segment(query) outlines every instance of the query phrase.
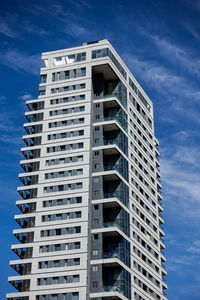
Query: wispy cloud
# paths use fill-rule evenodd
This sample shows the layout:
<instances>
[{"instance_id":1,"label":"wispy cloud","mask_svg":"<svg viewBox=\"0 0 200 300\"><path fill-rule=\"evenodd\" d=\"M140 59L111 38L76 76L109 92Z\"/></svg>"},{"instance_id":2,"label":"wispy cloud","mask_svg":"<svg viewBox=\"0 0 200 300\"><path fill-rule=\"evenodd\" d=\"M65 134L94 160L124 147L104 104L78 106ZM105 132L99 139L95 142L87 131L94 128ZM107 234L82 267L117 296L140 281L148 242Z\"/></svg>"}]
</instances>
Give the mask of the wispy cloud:
<instances>
[{"instance_id":1,"label":"wispy cloud","mask_svg":"<svg viewBox=\"0 0 200 300\"><path fill-rule=\"evenodd\" d=\"M200 78L200 61L198 57L196 56L195 58L195 53L191 53L191 50L187 49L184 49L184 47L180 47L175 43L171 42L168 40L155 35L148 35L148 36L155 44L158 47L160 55L163 56L170 61L174 62L177 66L178 65L184 69L188 70L190 74L195 75Z\"/></svg>"},{"instance_id":2,"label":"wispy cloud","mask_svg":"<svg viewBox=\"0 0 200 300\"><path fill-rule=\"evenodd\" d=\"M27 101L25 100L30 100L34 97L30 94L28 93L25 94L18 97L19 100Z\"/></svg>"},{"instance_id":3,"label":"wispy cloud","mask_svg":"<svg viewBox=\"0 0 200 300\"><path fill-rule=\"evenodd\" d=\"M1 21L0 19L0 33L7 37L11 38L15 38L19 39L20 37L19 33L15 30L17 29L12 28L12 27L6 20L2 19Z\"/></svg>"},{"instance_id":4,"label":"wispy cloud","mask_svg":"<svg viewBox=\"0 0 200 300\"><path fill-rule=\"evenodd\" d=\"M74 0L70 0L71 3L76 6L80 8L91 8L92 7L91 2L89 4L89 1L83 0L77 0L79 1Z\"/></svg>"},{"instance_id":5,"label":"wispy cloud","mask_svg":"<svg viewBox=\"0 0 200 300\"><path fill-rule=\"evenodd\" d=\"M173 150L169 144L162 152L161 167L161 171L164 184L165 194L165 199L166 205L171 214L176 216L180 221L184 223L191 222L198 222L200 215L200 200L199 196L200 192L200 178L199 161L200 163L199 154L199 147L193 145L189 146L180 146L180 143L177 148L174 144ZM185 219L186 214L187 218ZM179 143L177 140L177 144Z\"/></svg>"},{"instance_id":6,"label":"wispy cloud","mask_svg":"<svg viewBox=\"0 0 200 300\"><path fill-rule=\"evenodd\" d=\"M25 20L22 24L22 28L21 30L26 32L29 33L33 34L37 36L44 36L49 34L49 32L43 28L38 26L35 24L34 24L27 20Z\"/></svg>"},{"instance_id":7,"label":"wispy cloud","mask_svg":"<svg viewBox=\"0 0 200 300\"><path fill-rule=\"evenodd\" d=\"M198 41L200 40L200 34L198 29L196 29L192 23L185 20L182 20L181 23L184 28Z\"/></svg>"},{"instance_id":8,"label":"wispy cloud","mask_svg":"<svg viewBox=\"0 0 200 300\"><path fill-rule=\"evenodd\" d=\"M31 74L36 75L38 75L41 63L40 59L40 55L36 54L37 55L29 55L20 51L16 49L8 49L3 51L1 51L0 54L0 58L1 64L6 65L6 66L15 70L19 72L24 71Z\"/></svg>"},{"instance_id":9,"label":"wispy cloud","mask_svg":"<svg viewBox=\"0 0 200 300\"><path fill-rule=\"evenodd\" d=\"M200 254L200 240L196 240L192 245L193 246L191 246L186 250L189 252L195 254Z\"/></svg>"},{"instance_id":10,"label":"wispy cloud","mask_svg":"<svg viewBox=\"0 0 200 300\"><path fill-rule=\"evenodd\" d=\"M153 61L149 60L145 60L136 56L128 54L124 54L123 56L125 60L132 68L133 74L140 78L147 83L150 89L152 88L156 90L160 94L164 95L166 99L170 100L169 94L176 96L184 95L185 98L193 98L193 100L200 100L200 94L199 90L191 84L183 77L177 74L168 68L163 65L158 64L158 62Z\"/></svg>"}]
</instances>

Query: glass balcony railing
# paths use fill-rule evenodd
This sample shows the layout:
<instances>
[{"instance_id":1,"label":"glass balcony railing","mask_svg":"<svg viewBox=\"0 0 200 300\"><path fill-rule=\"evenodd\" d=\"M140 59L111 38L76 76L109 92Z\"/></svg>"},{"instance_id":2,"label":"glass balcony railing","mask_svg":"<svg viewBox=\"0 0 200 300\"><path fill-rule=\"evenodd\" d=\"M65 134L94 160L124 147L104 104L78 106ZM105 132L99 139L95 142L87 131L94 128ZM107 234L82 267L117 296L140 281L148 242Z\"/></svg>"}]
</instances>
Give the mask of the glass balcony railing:
<instances>
[{"instance_id":1,"label":"glass balcony railing","mask_svg":"<svg viewBox=\"0 0 200 300\"><path fill-rule=\"evenodd\" d=\"M116 139L107 139L109 140L104 139L104 145L114 145L114 144L118 146L126 155L128 154L128 150L125 146L125 145L122 140L123 139L118 138Z\"/></svg>"},{"instance_id":2,"label":"glass balcony railing","mask_svg":"<svg viewBox=\"0 0 200 300\"><path fill-rule=\"evenodd\" d=\"M102 95L94 95L94 99L96 100L101 99L113 98L113 97L117 98L117 99L120 103L121 101L119 97L119 94L115 93L111 93L113 94L108 94L104 95L106 94Z\"/></svg>"},{"instance_id":3,"label":"glass balcony railing","mask_svg":"<svg viewBox=\"0 0 200 300\"><path fill-rule=\"evenodd\" d=\"M129 267L130 267L130 256L127 254L129 254L128 250L126 251L128 252L124 251L118 249L118 250L116 249L115 251L111 252L106 252L102 253L102 258L105 259L113 259L117 258L118 259Z\"/></svg>"},{"instance_id":4,"label":"glass balcony railing","mask_svg":"<svg viewBox=\"0 0 200 300\"><path fill-rule=\"evenodd\" d=\"M103 222L103 226L104 228L113 227L117 227L119 229L128 236L130 235L130 230L128 221L130 221L124 217L127 217L123 215L121 217L116 219L112 221L105 221Z\"/></svg>"},{"instance_id":5,"label":"glass balcony railing","mask_svg":"<svg viewBox=\"0 0 200 300\"><path fill-rule=\"evenodd\" d=\"M117 227L121 230L124 231L123 228L123 226L118 222L114 221L111 221L107 222L103 222L103 227L107 228L108 227Z\"/></svg>"},{"instance_id":6,"label":"glass balcony railing","mask_svg":"<svg viewBox=\"0 0 200 300\"><path fill-rule=\"evenodd\" d=\"M127 290L129 289L128 285L127 287L124 280L117 280L112 283L108 284L104 284L102 288L102 292L117 292L121 294L127 298L128 300L129 298L127 294Z\"/></svg>"},{"instance_id":7,"label":"glass balcony railing","mask_svg":"<svg viewBox=\"0 0 200 300\"><path fill-rule=\"evenodd\" d=\"M104 121L108 121L113 120L117 121L126 132L127 130L127 120L121 116L123 115L121 114L114 114L112 115L106 116L104 117Z\"/></svg>"},{"instance_id":8,"label":"glass balcony railing","mask_svg":"<svg viewBox=\"0 0 200 300\"><path fill-rule=\"evenodd\" d=\"M126 166L126 161L123 162L122 160L122 162L114 164L108 164L104 165L104 171L109 171L114 170L118 171L128 182L128 174L127 169L128 171L128 166Z\"/></svg>"}]
</instances>

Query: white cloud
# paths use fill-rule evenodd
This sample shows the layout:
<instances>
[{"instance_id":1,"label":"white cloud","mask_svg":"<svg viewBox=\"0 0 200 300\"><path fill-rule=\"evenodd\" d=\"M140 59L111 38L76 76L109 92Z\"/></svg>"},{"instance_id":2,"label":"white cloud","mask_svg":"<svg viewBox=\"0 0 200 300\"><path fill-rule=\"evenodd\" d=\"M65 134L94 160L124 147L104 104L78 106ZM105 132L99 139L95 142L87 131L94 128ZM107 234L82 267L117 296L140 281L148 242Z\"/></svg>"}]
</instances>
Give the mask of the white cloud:
<instances>
[{"instance_id":1,"label":"white cloud","mask_svg":"<svg viewBox=\"0 0 200 300\"><path fill-rule=\"evenodd\" d=\"M165 57L166 58L170 61L174 62L176 65L180 65L183 69L187 69L190 73L191 74L195 75L200 78L200 62L199 58L195 57L195 53L190 53L192 52L188 49L184 49L183 47L180 47L174 43L173 43L166 39L153 35L148 35L148 36L155 44L158 47L160 55Z\"/></svg>"},{"instance_id":2,"label":"white cloud","mask_svg":"<svg viewBox=\"0 0 200 300\"><path fill-rule=\"evenodd\" d=\"M0 33L8 37L13 38L18 38L20 37L18 33L12 28L10 26L5 20L1 20L0 23Z\"/></svg>"},{"instance_id":3,"label":"white cloud","mask_svg":"<svg viewBox=\"0 0 200 300\"><path fill-rule=\"evenodd\" d=\"M186 21L187 20L182 20L184 21L181 21L182 26L198 41L200 40L200 37L199 30L195 28L194 27L191 23Z\"/></svg>"},{"instance_id":4,"label":"white cloud","mask_svg":"<svg viewBox=\"0 0 200 300\"><path fill-rule=\"evenodd\" d=\"M164 200L166 204L166 208L169 214L175 216L183 223L194 222L198 223L200 215L200 168L199 147L190 144L182 146L168 145L161 153L162 160L160 160L161 166L161 171L165 193ZM177 145L179 142L177 140Z\"/></svg>"},{"instance_id":5,"label":"white cloud","mask_svg":"<svg viewBox=\"0 0 200 300\"><path fill-rule=\"evenodd\" d=\"M171 70L161 65L156 62L144 60L132 55L127 54L123 55L124 59L132 68L133 74L134 74L143 80L148 84L149 88L153 88L160 94L164 95L169 102L170 98L169 95L173 95L177 97L178 96L182 100L184 94L184 98L191 98L196 101L200 99L200 93L198 89L190 84L184 77L177 75Z\"/></svg>"},{"instance_id":6,"label":"white cloud","mask_svg":"<svg viewBox=\"0 0 200 300\"><path fill-rule=\"evenodd\" d=\"M38 76L41 63L40 59L40 55L36 54L37 55L29 55L25 53L23 53L16 49L6 49L8 50L1 51L0 54L0 60L1 64L3 64L19 72L24 71L31 74L36 75Z\"/></svg>"},{"instance_id":7,"label":"white cloud","mask_svg":"<svg viewBox=\"0 0 200 300\"><path fill-rule=\"evenodd\" d=\"M196 240L193 244L193 245L188 248L187 251L194 254L200 254L200 240Z\"/></svg>"},{"instance_id":8,"label":"white cloud","mask_svg":"<svg viewBox=\"0 0 200 300\"><path fill-rule=\"evenodd\" d=\"M18 97L19 100L24 100L22 101L31 100L33 97L31 94L27 93L23 95Z\"/></svg>"}]
</instances>

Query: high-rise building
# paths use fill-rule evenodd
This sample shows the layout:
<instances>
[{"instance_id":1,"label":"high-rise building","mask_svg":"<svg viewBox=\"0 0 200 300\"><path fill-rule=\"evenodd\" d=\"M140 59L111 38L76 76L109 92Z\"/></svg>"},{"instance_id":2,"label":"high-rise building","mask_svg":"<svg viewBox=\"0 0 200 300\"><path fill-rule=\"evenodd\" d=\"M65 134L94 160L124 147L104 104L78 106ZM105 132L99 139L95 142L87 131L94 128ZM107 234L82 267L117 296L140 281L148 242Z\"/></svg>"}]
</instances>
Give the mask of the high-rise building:
<instances>
[{"instance_id":1,"label":"high-rise building","mask_svg":"<svg viewBox=\"0 0 200 300\"><path fill-rule=\"evenodd\" d=\"M13 231L18 242L11 248L18 257L9 263L18 274L9 278L9 282L16 288L16 292L7 294L8 300L112 300L153 299L166 300L165 263L163 237L162 199L160 179L158 142L154 135L153 107L152 103L107 39L83 44L79 47L43 53L42 58L44 65L41 69L41 80L38 99L27 101L29 111L25 113L28 122L23 125L27 133L23 138L26 146L21 150L25 158L20 163L24 171L19 177L23 185L17 189L22 198L15 203L21 212L14 217L20 228Z\"/></svg>"}]
</instances>

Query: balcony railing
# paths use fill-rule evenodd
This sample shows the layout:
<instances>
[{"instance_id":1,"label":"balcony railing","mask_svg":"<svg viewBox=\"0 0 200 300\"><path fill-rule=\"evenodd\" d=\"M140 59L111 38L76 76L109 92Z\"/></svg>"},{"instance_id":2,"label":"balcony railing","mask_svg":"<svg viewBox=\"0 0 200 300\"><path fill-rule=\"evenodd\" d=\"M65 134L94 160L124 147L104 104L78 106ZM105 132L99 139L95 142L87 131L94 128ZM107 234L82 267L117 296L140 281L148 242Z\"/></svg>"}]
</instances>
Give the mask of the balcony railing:
<instances>
[{"instance_id":1,"label":"balcony railing","mask_svg":"<svg viewBox=\"0 0 200 300\"><path fill-rule=\"evenodd\" d=\"M121 230L124 231L122 225L115 221L112 221L108 222L103 222L103 227L107 228L108 227L117 227Z\"/></svg>"},{"instance_id":2,"label":"balcony railing","mask_svg":"<svg viewBox=\"0 0 200 300\"><path fill-rule=\"evenodd\" d=\"M112 283L107 285L103 285L102 290L102 292L117 292L124 296L128 299L130 299L127 296L125 291L128 291L129 287L127 283L127 287L124 280L117 280Z\"/></svg>"},{"instance_id":3,"label":"balcony railing","mask_svg":"<svg viewBox=\"0 0 200 300\"><path fill-rule=\"evenodd\" d=\"M104 121L116 120L122 128L126 131L127 131L127 123L126 119L121 116L117 114L113 114L113 115L105 117L104 116Z\"/></svg>"},{"instance_id":4,"label":"balcony railing","mask_svg":"<svg viewBox=\"0 0 200 300\"><path fill-rule=\"evenodd\" d=\"M113 98L113 97L117 98L117 99L121 104L121 101L117 93L111 93L113 94L102 95L96 96L98 95L94 95L94 99L96 100L101 99Z\"/></svg>"},{"instance_id":5,"label":"balcony railing","mask_svg":"<svg viewBox=\"0 0 200 300\"><path fill-rule=\"evenodd\" d=\"M125 193L125 191L115 191L111 193L104 193L104 197L105 199L112 198L116 198L126 206L128 206L129 201L128 194Z\"/></svg>"}]
</instances>

